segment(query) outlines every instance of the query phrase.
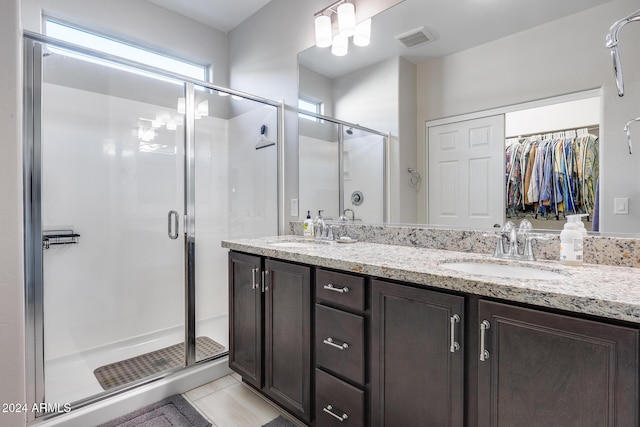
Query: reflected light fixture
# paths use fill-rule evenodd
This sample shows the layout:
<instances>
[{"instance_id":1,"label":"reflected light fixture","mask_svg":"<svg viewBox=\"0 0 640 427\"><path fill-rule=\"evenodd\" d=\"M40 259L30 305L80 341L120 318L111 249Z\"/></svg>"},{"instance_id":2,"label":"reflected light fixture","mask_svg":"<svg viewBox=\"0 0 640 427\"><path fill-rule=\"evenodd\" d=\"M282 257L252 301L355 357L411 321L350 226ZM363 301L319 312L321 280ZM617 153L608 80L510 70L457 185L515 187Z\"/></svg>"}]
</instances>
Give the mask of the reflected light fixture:
<instances>
[{"instance_id":1,"label":"reflected light fixture","mask_svg":"<svg viewBox=\"0 0 640 427\"><path fill-rule=\"evenodd\" d=\"M343 56L347 55L348 51L349 40L347 36L343 36L342 34L338 33L334 38L331 47L331 53L336 56Z\"/></svg>"},{"instance_id":2,"label":"reflected light fixture","mask_svg":"<svg viewBox=\"0 0 640 427\"><path fill-rule=\"evenodd\" d=\"M343 3L337 8L339 35L349 37L354 36L356 32L355 11L355 6L351 3Z\"/></svg>"},{"instance_id":3,"label":"reflected light fixture","mask_svg":"<svg viewBox=\"0 0 640 427\"><path fill-rule=\"evenodd\" d=\"M370 44L371 26L371 17L356 26L355 33L353 37L353 41L354 45L361 47L368 46Z\"/></svg>"},{"instance_id":4,"label":"reflected light fixture","mask_svg":"<svg viewBox=\"0 0 640 427\"><path fill-rule=\"evenodd\" d=\"M347 0L339 0L315 14L315 30L316 46L323 48L331 46L331 53L337 56L344 56L348 54L349 38L353 36L353 43L357 46L368 46L370 42L371 30L371 19L368 19L356 25L355 12L355 6ZM336 16L336 25L337 31L334 35L334 24L331 19Z\"/></svg>"}]
</instances>

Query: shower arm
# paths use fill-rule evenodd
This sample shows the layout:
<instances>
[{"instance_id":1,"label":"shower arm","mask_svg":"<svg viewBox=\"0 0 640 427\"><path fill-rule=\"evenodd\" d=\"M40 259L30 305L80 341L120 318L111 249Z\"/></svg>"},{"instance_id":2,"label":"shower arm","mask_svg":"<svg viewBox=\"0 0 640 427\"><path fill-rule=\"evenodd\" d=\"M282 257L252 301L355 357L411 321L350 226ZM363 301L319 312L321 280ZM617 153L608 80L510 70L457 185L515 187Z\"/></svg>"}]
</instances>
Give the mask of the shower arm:
<instances>
[{"instance_id":1,"label":"shower arm","mask_svg":"<svg viewBox=\"0 0 640 427\"><path fill-rule=\"evenodd\" d=\"M619 31L627 24L631 22L640 21L640 9L630 15L616 22L611 26L609 34L607 34L605 46L610 49L613 62L614 72L618 94L621 98L624 94L624 84L618 45L619 40L618 37Z\"/></svg>"}]
</instances>

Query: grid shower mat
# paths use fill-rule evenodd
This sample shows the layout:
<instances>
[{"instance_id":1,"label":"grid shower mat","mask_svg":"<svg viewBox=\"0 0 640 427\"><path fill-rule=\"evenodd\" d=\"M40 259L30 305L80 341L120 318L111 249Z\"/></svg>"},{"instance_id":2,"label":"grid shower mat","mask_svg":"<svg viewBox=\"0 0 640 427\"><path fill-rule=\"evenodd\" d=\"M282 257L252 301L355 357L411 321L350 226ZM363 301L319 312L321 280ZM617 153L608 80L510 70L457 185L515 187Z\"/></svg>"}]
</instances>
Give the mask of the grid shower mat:
<instances>
[{"instance_id":1,"label":"grid shower mat","mask_svg":"<svg viewBox=\"0 0 640 427\"><path fill-rule=\"evenodd\" d=\"M184 363L184 343L180 343L175 345L100 367L94 370L94 374L104 390L106 390L123 385L136 380L168 370L181 367ZM213 340L207 337L196 337L196 360L202 360L212 357L225 351L225 347Z\"/></svg>"}]
</instances>

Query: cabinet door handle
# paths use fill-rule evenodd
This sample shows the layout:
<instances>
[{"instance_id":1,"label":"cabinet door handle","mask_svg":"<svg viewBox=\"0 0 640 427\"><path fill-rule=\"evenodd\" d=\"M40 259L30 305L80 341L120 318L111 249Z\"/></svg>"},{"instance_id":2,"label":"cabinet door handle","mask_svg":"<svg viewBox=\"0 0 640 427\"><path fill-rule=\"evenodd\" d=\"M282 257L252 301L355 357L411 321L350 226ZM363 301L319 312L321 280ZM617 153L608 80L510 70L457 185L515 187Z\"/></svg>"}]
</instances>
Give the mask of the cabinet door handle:
<instances>
[{"instance_id":1,"label":"cabinet door handle","mask_svg":"<svg viewBox=\"0 0 640 427\"><path fill-rule=\"evenodd\" d=\"M349 288L347 287L338 288L333 285L334 284L329 283L329 284L323 286L323 287L325 290L329 290L334 292L343 293L347 293L349 292Z\"/></svg>"},{"instance_id":2,"label":"cabinet door handle","mask_svg":"<svg viewBox=\"0 0 640 427\"><path fill-rule=\"evenodd\" d=\"M262 272L262 290L263 294L264 292L269 290L268 286L266 285L268 278L269 272L270 271L266 270Z\"/></svg>"},{"instance_id":3,"label":"cabinet door handle","mask_svg":"<svg viewBox=\"0 0 640 427\"><path fill-rule=\"evenodd\" d=\"M456 314L454 314L450 319L450 353L454 353L460 349L460 345L459 344L455 339L456 328L456 324L460 322L460 316Z\"/></svg>"},{"instance_id":4,"label":"cabinet door handle","mask_svg":"<svg viewBox=\"0 0 640 427\"><path fill-rule=\"evenodd\" d=\"M333 412L333 408L332 405L327 405L327 406L323 408L323 412L327 413L341 422L342 422L348 419L348 415L345 413L341 416Z\"/></svg>"},{"instance_id":5,"label":"cabinet door handle","mask_svg":"<svg viewBox=\"0 0 640 427\"><path fill-rule=\"evenodd\" d=\"M323 343L338 349L340 350L344 350L348 349L349 346L348 345L346 342L342 342L344 343L340 345L335 343L333 339L330 337L324 340L323 339Z\"/></svg>"},{"instance_id":6,"label":"cabinet door handle","mask_svg":"<svg viewBox=\"0 0 640 427\"><path fill-rule=\"evenodd\" d=\"M256 278L258 271L259 273L259 268L253 268L252 271L252 289L257 289L260 285L261 284L257 283L257 278Z\"/></svg>"},{"instance_id":7,"label":"cabinet door handle","mask_svg":"<svg viewBox=\"0 0 640 427\"><path fill-rule=\"evenodd\" d=\"M490 356L489 350L486 350L485 345L486 335L486 331L490 329L490 324L488 320L483 320L480 325L480 361L486 361Z\"/></svg>"}]
</instances>

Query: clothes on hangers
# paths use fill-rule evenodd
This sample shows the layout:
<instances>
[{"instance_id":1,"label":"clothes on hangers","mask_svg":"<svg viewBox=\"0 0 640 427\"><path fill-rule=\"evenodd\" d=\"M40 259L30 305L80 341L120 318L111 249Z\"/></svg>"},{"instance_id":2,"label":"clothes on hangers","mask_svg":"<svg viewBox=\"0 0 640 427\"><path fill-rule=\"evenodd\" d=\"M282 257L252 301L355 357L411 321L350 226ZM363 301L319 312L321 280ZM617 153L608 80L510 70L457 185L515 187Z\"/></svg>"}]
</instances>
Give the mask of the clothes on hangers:
<instances>
[{"instance_id":1,"label":"clothes on hangers","mask_svg":"<svg viewBox=\"0 0 640 427\"><path fill-rule=\"evenodd\" d=\"M598 146L598 137L582 132L578 133L573 131L542 135L537 135L511 142L505 151L506 167L506 205L508 217L525 212L530 212L545 217L550 214L559 219L560 214L564 215L578 213L594 214L597 183L599 175Z\"/></svg>"}]
</instances>

